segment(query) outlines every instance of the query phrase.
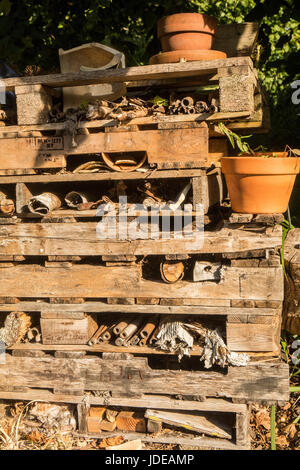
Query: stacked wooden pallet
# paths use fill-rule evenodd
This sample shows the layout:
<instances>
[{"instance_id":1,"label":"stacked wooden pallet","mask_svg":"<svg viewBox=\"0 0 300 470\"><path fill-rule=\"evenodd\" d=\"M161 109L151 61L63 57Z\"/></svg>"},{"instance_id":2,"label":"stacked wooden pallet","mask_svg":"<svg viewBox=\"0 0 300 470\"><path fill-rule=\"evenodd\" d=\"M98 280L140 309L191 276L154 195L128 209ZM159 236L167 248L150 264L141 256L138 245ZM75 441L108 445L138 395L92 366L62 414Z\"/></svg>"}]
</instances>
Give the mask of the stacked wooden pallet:
<instances>
[{"instance_id":1,"label":"stacked wooden pallet","mask_svg":"<svg viewBox=\"0 0 300 470\"><path fill-rule=\"evenodd\" d=\"M224 219L220 211L224 188L218 164L220 157L227 153L226 145L212 123L227 119L232 128L262 128L262 106L255 106L262 98L251 58L245 57L224 60L138 67L120 70L6 79L6 87L16 91L19 125L1 127L0 170L0 189L5 196L0 221L0 310L2 319L24 312L31 320L31 336L8 346L0 372L0 398L32 400L38 399L79 404L80 432L86 432L90 406L98 405L144 409L149 420L155 410L178 410L209 415L212 411L232 415L229 439L196 438L194 445L225 448L246 448L250 445L247 432L250 402L282 402L288 399L288 367L280 361L279 337L283 296L283 276L278 250L281 243L281 215L263 216L233 214ZM183 83L219 83L220 112L210 114L137 118L122 126L111 120L78 123L77 127L87 132L73 135L76 146L72 146L72 137L65 134L65 123L48 124L42 109L48 109L55 87L118 81L131 82L132 88L164 85L175 87ZM62 200L70 190L84 191L88 188L103 197L103 192L114 191L119 182L130 192L137 193L139 184L151 182L154 186L163 182L166 192L190 186L189 199L195 221L198 204L202 204L204 214L201 220L204 236L201 240L178 237L162 238L159 221L157 225L157 237L147 238L99 239L97 227L102 217L96 209L76 210L63 206L44 215L29 212L28 201L40 193L55 193ZM209 331L219 327L229 351L249 354L250 361L243 368L230 365L205 370L200 360L204 348L197 344L179 364L175 352L157 348L151 341L117 344L114 328L121 323L137 325L135 333L151 322L153 335L157 326L167 319L171 321L198 322ZM80 164L83 156L99 161L103 152L110 154L122 152L147 152L146 171L99 171L95 173L74 173L71 169ZM162 437L143 434L143 439L177 442L178 436ZM91 341L97 332L109 331L109 340ZM181 271L176 283L165 283L169 274L177 276L177 268ZM192 443L188 434L182 442Z\"/></svg>"}]
</instances>

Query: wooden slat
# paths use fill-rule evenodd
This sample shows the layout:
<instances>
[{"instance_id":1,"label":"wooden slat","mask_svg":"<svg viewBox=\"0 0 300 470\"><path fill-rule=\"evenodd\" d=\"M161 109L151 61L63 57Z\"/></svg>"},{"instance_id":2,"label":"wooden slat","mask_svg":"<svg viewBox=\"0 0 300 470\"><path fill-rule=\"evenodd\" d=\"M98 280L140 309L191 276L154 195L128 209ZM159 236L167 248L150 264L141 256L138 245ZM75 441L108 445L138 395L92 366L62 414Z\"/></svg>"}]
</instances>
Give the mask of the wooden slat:
<instances>
[{"instance_id":1,"label":"wooden slat","mask_svg":"<svg viewBox=\"0 0 300 470\"><path fill-rule=\"evenodd\" d=\"M80 434L79 437L88 438L102 439L119 435L123 436L125 440L129 440L140 439L144 442L150 443L171 444L182 446L188 446L188 448L192 448L204 450L206 449L210 450L214 449L229 450L248 450L249 446L239 445L226 439L217 438L195 437L179 437L170 433L162 436L158 433L155 435L139 433L124 433L119 431L116 433L110 433L106 432L97 434Z\"/></svg>"},{"instance_id":2,"label":"wooden slat","mask_svg":"<svg viewBox=\"0 0 300 470\"><path fill-rule=\"evenodd\" d=\"M1 176L0 179L1 184L22 183L61 183L70 182L93 181L106 181L152 179L187 178L202 176L206 174L204 170L198 169L175 169L163 170L149 169L145 172L114 172L84 173L73 173L51 174L21 175Z\"/></svg>"},{"instance_id":3,"label":"wooden slat","mask_svg":"<svg viewBox=\"0 0 300 470\"><path fill-rule=\"evenodd\" d=\"M48 268L37 265L20 265L15 267L2 268L1 272L3 277L0 286L0 296L6 297L8 292L13 292L15 297L27 298L32 297L44 298L69 296L74 297L96 298L111 297L128 297L128 291L131 297L151 297L155 291L156 297L165 298L199 298L216 297L220 299L228 299L283 300L283 273L281 267L257 268L248 268L222 267L222 280L218 283L179 281L174 284L167 285L160 281L154 281L142 279L140 266L119 267L109 267L85 265L74 265L69 268Z\"/></svg>"},{"instance_id":4,"label":"wooden slat","mask_svg":"<svg viewBox=\"0 0 300 470\"><path fill-rule=\"evenodd\" d=\"M220 50L227 53L227 57L246 56L244 55L251 56L258 33L259 27L258 23L248 22L247 23L219 24L213 42L212 48L216 50Z\"/></svg>"},{"instance_id":5,"label":"wooden slat","mask_svg":"<svg viewBox=\"0 0 300 470\"><path fill-rule=\"evenodd\" d=\"M230 439L232 438L232 429L223 420L223 416L217 418L209 415L205 415L197 413L178 412L178 411L147 409L145 415L146 418L150 418L176 427L183 428L212 436Z\"/></svg>"},{"instance_id":6,"label":"wooden slat","mask_svg":"<svg viewBox=\"0 0 300 470\"><path fill-rule=\"evenodd\" d=\"M260 231L224 228L216 231L205 231L199 240L185 238L181 240L177 239L165 240L160 239L154 240L150 239L129 241L108 239L104 240L97 239L97 222L83 222L66 224L52 223L31 223L0 226L0 255L48 256L61 255L95 256L108 254L113 255L139 255L184 253L192 250L201 253L231 253L262 249L269 249L281 246L282 228L278 226L273 228L262 228Z\"/></svg>"},{"instance_id":7,"label":"wooden slat","mask_svg":"<svg viewBox=\"0 0 300 470\"><path fill-rule=\"evenodd\" d=\"M111 82L109 83L148 79L159 79L208 75L212 73L216 73L219 67L228 67L247 66L252 68L253 64L250 57L235 57L237 58L210 60L212 61L196 61L183 63L139 66L121 69L107 70L101 70L90 72L69 73L33 76L29 77L15 77L2 80L7 92L14 89L16 86L41 84L51 87L62 87L82 85L104 83Z\"/></svg>"},{"instance_id":8,"label":"wooden slat","mask_svg":"<svg viewBox=\"0 0 300 470\"><path fill-rule=\"evenodd\" d=\"M205 315L222 316L244 318L246 324L248 318L258 314L263 317L271 318L278 313L278 309L268 308L234 308L227 306L204 306L182 305L178 306L172 305L159 305L145 304L125 305L121 304L117 305L108 304L100 301L94 302L86 302L78 304L56 304L39 301L30 300L11 304L11 303L0 304L0 312L22 311L27 312L45 312L50 315L59 312L65 313L69 312L73 314L77 312L98 313L110 313L139 314L141 315L149 313L149 308L151 308L151 314L159 315L160 314L169 314L180 315L184 314L197 315ZM217 298L216 305L221 301ZM203 299L194 299L200 302Z\"/></svg>"},{"instance_id":9,"label":"wooden slat","mask_svg":"<svg viewBox=\"0 0 300 470\"><path fill-rule=\"evenodd\" d=\"M204 121L234 120L249 117L250 113L247 111L223 113L225 112L178 115L162 115L134 118L128 121L127 125L153 125L161 123L187 123L194 123ZM0 128L0 138L9 137L9 133L20 133L20 135L25 132L38 131L64 131L66 128L66 122L59 122L57 123L34 124L28 125L14 125L5 126ZM100 129L106 127L113 127L118 126L122 127L118 121L111 119L101 119L103 120L83 121L79 121L77 124L77 129ZM239 123L243 126L248 127L248 121ZM228 123L229 128L232 124L238 125L238 123Z\"/></svg>"},{"instance_id":10,"label":"wooden slat","mask_svg":"<svg viewBox=\"0 0 300 470\"><path fill-rule=\"evenodd\" d=\"M92 353L127 353L131 354L158 355L176 355L176 353L164 351L150 346L117 346L113 344L101 343L91 346L83 344L54 344L54 340L52 344L18 343L11 347L7 348L7 350L27 352L25 351L75 351L86 351ZM191 356L201 356L203 351L202 347L196 345L190 353Z\"/></svg>"},{"instance_id":11,"label":"wooden slat","mask_svg":"<svg viewBox=\"0 0 300 470\"><path fill-rule=\"evenodd\" d=\"M90 395L88 400L90 405L122 406L126 406L134 408L149 408L182 410L201 411L217 411L221 413L245 413L246 405L242 404L235 404L223 399L208 398L204 401L188 400L181 400L164 395L145 395L140 398L124 397L97 397ZM52 392L48 390L38 389L29 389L29 392L23 392L22 396L19 392L6 392L12 400L16 400L33 401L40 400L52 402L63 402L76 404L81 402L84 398L77 395L73 396L69 394L63 395L56 395ZM4 392L0 392L0 398L3 398Z\"/></svg>"},{"instance_id":12,"label":"wooden slat","mask_svg":"<svg viewBox=\"0 0 300 470\"><path fill-rule=\"evenodd\" d=\"M210 371L165 370L149 368L146 358L139 358L109 361L91 356L80 359L67 359L43 356L39 358L21 357L13 357L6 353L4 363L0 364L0 386L3 390L18 386L36 388L59 389L68 391L74 389L110 391L112 390L116 393L139 394L143 393L160 394L187 394L204 396L243 399L248 401L273 400L288 400L289 394L289 373L287 364L276 361L266 363L258 361L244 367L228 367L227 373Z\"/></svg>"},{"instance_id":13,"label":"wooden slat","mask_svg":"<svg viewBox=\"0 0 300 470\"><path fill-rule=\"evenodd\" d=\"M0 168L4 170L19 168L57 168L66 166L65 155L72 155L92 154L104 152L147 152L148 163L169 162L178 162L182 163L194 161L194 166L202 167L208 157L208 130L206 122L202 122L198 128L169 130L159 131L155 130L126 132L101 133L75 136L76 146L72 146L72 139L70 135L59 137L38 137L10 139L1 138L0 157Z\"/></svg>"}]
</instances>

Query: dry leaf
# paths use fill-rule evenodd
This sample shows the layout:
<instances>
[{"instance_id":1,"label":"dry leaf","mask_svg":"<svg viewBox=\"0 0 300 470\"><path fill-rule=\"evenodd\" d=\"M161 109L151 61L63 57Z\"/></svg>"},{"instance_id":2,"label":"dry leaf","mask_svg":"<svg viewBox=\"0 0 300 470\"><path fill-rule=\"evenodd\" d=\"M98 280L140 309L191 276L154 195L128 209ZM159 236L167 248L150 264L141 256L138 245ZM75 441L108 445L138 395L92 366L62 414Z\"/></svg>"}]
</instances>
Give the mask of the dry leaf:
<instances>
[{"instance_id":1,"label":"dry leaf","mask_svg":"<svg viewBox=\"0 0 300 470\"><path fill-rule=\"evenodd\" d=\"M276 438L276 444L281 447L288 447L289 445L289 444L285 436L283 435L281 435Z\"/></svg>"},{"instance_id":2,"label":"dry leaf","mask_svg":"<svg viewBox=\"0 0 300 470\"><path fill-rule=\"evenodd\" d=\"M257 426L263 426L266 430L270 430L270 415L267 410L263 410L265 409L258 411L255 416Z\"/></svg>"},{"instance_id":3,"label":"dry leaf","mask_svg":"<svg viewBox=\"0 0 300 470\"><path fill-rule=\"evenodd\" d=\"M287 425L283 430L284 434L287 436L291 439L293 439L295 436L297 432L297 429L296 424L292 424L294 423Z\"/></svg>"},{"instance_id":4,"label":"dry leaf","mask_svg":"<svg viewBox=\"0 0 300 470\"><path fill-rule=\"evenodd\" d=\"M106 438L100 441L99 448L105 448L111 446L119 445L123 443L124 441L124 440L123 436L119 435L120 436L115 436L110 438Z\"/></svg>"},{"instance_id":5,"label":"dry leaf","mask_svg":"<svg viewBox=\"0 0 300 470\"><path fill-rule=\"evenodd\" d=\"M47 439L45 435L37 430L35 430L28 434L27 439L28 439L35 443L40 444L44 444Z\"/></svg>"}]
</instances>

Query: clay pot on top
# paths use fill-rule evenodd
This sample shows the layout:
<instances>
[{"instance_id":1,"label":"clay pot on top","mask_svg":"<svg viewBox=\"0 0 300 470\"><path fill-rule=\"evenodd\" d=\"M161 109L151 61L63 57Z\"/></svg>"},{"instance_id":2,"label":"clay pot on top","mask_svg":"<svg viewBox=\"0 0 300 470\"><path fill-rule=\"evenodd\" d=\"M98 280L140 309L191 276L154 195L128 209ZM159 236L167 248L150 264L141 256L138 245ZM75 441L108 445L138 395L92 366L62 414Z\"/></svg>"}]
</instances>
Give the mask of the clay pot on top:
<instances>
[{"instance_id":1,"label":"clay pot on top","mask_svg":"<svg viewBox=\"0 0 300 470\"><path fill-rule=\"evenodd\" d=\"M221 159L222 172L224 173L231 201L231 205L234 212L256 214L279 213L283 213L287 210L289 201L292 191L296 176L300 171L300 158L289 157L287 152L276 153L272 152L267 152L262 154L257 153L255 156L244 155L235 157L225 157ZM264 155L271 155L267 158L262 156Z\"/></svg>"},{"instance_id":2,"label":"clay pot on top","mask_svg":"<svg viewBox=\"0 0 300 470\"><path fill-rule=\"evenodd\" d=\"M211 16L194 13L181 13L164 17L159 20L157 24L157 29L158 37L160 40L163 52L182 50L203 50L211 49L213 37L217 27L217 20Z\"/></svg>"}]
</instances>

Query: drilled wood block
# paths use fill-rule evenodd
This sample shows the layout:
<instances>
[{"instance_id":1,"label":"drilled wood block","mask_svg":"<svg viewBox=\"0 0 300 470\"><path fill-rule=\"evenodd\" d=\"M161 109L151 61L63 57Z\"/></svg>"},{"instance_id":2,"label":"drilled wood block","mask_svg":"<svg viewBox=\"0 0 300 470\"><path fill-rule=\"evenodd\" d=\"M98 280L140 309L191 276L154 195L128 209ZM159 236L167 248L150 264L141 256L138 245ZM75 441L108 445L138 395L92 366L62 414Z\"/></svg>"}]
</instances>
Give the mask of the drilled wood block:
<instances>
[{"instance_id":1,"label":"drilled wood block","mask_svg":"<svg viewBox=\"0 0 300 470\"><path fill-rule=\"evenodd\" d=\"M87 317L81 320L65 319L51 319L41 318L41 322L42 340L44 344L86 344L97 329L97 322L90 316L85 316Z\"/></svg>"}]
</instances>

